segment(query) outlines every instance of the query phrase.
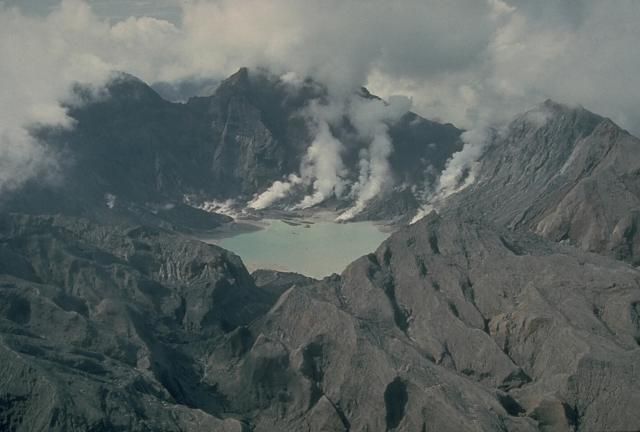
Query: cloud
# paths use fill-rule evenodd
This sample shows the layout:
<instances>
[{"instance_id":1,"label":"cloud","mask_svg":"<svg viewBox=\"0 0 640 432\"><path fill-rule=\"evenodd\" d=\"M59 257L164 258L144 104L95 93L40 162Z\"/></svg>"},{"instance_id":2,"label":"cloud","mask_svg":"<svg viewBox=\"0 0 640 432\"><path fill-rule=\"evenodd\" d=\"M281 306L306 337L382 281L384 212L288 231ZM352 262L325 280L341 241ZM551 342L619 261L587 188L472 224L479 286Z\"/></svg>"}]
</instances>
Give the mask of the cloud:
<instances>
[{"instance_id":1,"label":"cloud","mask_svg":"<svg viewBox=\"0 0 640 432\"><path fill-rule=\"evenodd\" d=\"M396 93L412 97L414 110L427 117L453 123L470 131L491 123L500 122L547 98L583 106L609 117L637 134L640 130L640 57L633 55L640 33L640 2L629 0L610 2L587 0L567 2L544 0L534 3L522 0L406 0L401 3L378 0L365 1L229 0L192 0L181 2L182 14L174 14L174 23L157 18L160 10L176 9L173 0L140 4L134 10L114 3L96 2L103 15L136 14L116 21L96 16L86 1L66 0L45 16L27 16L7 6L0 8L0 78L4 84L0 90L0 152L3 156L0 189L14 188L32 175L53 171L57 161L27 131L35 123L72 127L59 102L69 97L69 88L74 82L104 83L112 69L133 73L148 82L177 80L192 77L221 78L243 66L268 68L277 74L292 77L312 77L327 86L333 104L346 103L346 96L366 83L370 90L386 99ZM385 159L386 143L379 137L361 165L362 172L371 171L372 164ZM33 3L4 0L7 5ZM145 11L156 18L139 16Z\"/></svg>"},{"instance_id":2,"label":"cloud","mask_svg":"<svg viewBox=\"0 0 640 432\"><path fill-rule=\"evenodd\" d=\"M319 204L333 196L340 198L345 190L346 182L345 177L346 173L341 154L344 149L342 143L334 137L326 120L319 120L315 137L306 154L301 169L302 178L307 182L311 182L313 191L310 195L305 196L301 202L297 204L294 208L303 209L310 208Z\"/></svg>"},{"instance_id":3,"label":"cloud","mask_svg":"<svg viewBox=\"0 0 640 432\"><path fill-rule=\"evenodd\" d=\"M559 2L548 0L533 3L522 0L491 1L494 12L494 30L487 40L481 58L445 75L391 75L381 69L372 71L369 77L370 87L382 96L393 93L403 93L413 96L415 110L429 118L434 118L452 122L460 127L470 129L489 122L502 122L548 98L574 105L582 105L589 109L614 119L618 123L636 133L640 133L640 112L637 107L640 94L640 76L634 72L640 67L640 57L632 55L634 43L640 38L640 27L636 25L640 15L640 3L632 0L623 0L613 3L590 0Z\"/></svg>"},{"instance_id":4,"label":"cloud","mask_svg":"<svg viewBox=\"0 0 640 432\"><path fill-rule=\"evenodd\" d=\"M352 194L355 199L355 204L336 219L342 221L348 221L364 210L370 201L384 192L386 187L390 186L392 181L391 169L388 160L393 150L393 145L388 132L389 126L398 121L411 107L411 99L401 96L392 96L387 103L377 99L371 99L353 98L350 105L349 117L354 127L360 136L368 139L370 143L367 151L362 152L359 164L360 172L358 182L353 186Z\"/></svg>"},{"instance_id":5,"label":"cloud","mask_svg":"<svg viewBox=\"0 0 640 432\"><path fill-rule=\"evenodd\" d=\"M276 181L264 192L248 203L249 207L256 209L264 209L270 207L294 193L310 189L310 193L302 198L293 208L298 209L305 209L313 207L332 197L340 198L349 184L345 167L342 160L343 145L333 134L331 130L331 124L335 124L341 119L345 112L345 102L341 100L320 103L318 100L312 100L302 113L314 137L303 158L298 174L292 172L285 181ZM293 80L295 86L296 80L289 76L288 81Z\"/></svg>"},{"instance_id":6,"label":"cloud","mask_svg":"<svg viewBox=\"0 0 640 432\"><path fill-rule=\"evenodd\" d=\"M172 48L181 31L167 22L151 18L130 18L112 25L96 17L90 7L81 0L65 0L44 17L26 16L17 9L0 6L0 80L4 83L0 88L0 193L17 189L26 181L32 178L48 181L58 177L61 155L54 153L34 137L33 130L43 125L71 129L73 123L63 106L75 102L71 90L76 83L83 83L98 89L108 81L113 71L121 70L145 77L160 77L164 74L173 75L172 65L179 50Z\"/></svg>"},{"instance_id":7,"label":"cloud","mask_svg":"<svg viewBox=\"0 0 640 432\"><path fill-rule=\"evenodd\" d=\"M423 200L422 206L410 223L414 223L434 210L436 210L445 198L466 188L474 183L478 174L479 163L478 160L491 139L492 131L489 126L485 126L470 130L463 133L461 138L464 143L462 150L453 154L451 158L447 161L445 168L440 175L434 188ZM532 112L532 121L541 121L542 117Z\"/></svg>"},{"instance_id":8,"label":"cloud","mask_svg":"<svg viewBox=\"0 0 640 432\"><path fill-rule=\"evenodd\" d=\"M176 23L180 22L181 12L180 0L86 0L87 2L98 16L111 22L123 20L132 16L137 17L147 16L162 19ZM4 5L7 7L17 7L24 13L37 16L45 16L51 13L55 8L59 6L61 0L0 0L0 5Z\"/></svg>"},{"instance_id":9,"label":"cloud","mask_svg":"<svg viewBox=\"0 0 640 432\"><path fill-rule=\"evenodd\" d=\"M270 207L277 202L287 197L294 186L302 183L302 179L294 174L290 174L285 181L276 181L264 192L256 197L248 203L248 207L257 210L262 210Z\"/></svg>"},{"instance_id":10,"label":"cloud","mask_svg":"<svg viewBox=\"0 0 640 432\"><path fill-rule=\"evenodd\" d=\"M307 2L291 0L219 0L189 2L184 6L182 27L189 53L197 53L197 61L189 60L193 70L199 69L203 73L222 69L229 73L240 65L255 66L267 66L275 72L295 72L301 76L311 76L327 85L335 94L356 89L365 83L372 70L380 70L390 76L435 76L448 73L453 70L463 70L480 59L488 45L493 29L492 8L484 1L464 0L453 2L442 0L423 1L411 0L398 4L382 0L362 1L344 1L334 0ZM453 21L456 31L451 31Z\"/></svg>"},{"instance_id":11,"label":"cloud","mask_svg":"<svg viewBox=\"0 0 640 432\"><path fill-rule=\"evenodd\" d=\"M106 77L106 71L92 54L73 49L79 43L73 40L83 34L86 29L87 9L79 6L73 13L67 9L51 15L44 20L25 17L15 10L0 10L0 80L4 83L0 88L0 193L17 188L24 182L35 176L50 178L55 176L58 164L56 158L29 132L38 125L52 125L67 128L73 125L60 103L67 98L70 85L78 79L96 82Z\"/></svg>"},{"instance_id":12,"label":"cloud","mask_svg":"<svg viewBox=\"0 0 640 432\"><path fill-rule=\"evenodd\" d=\"M378 99L370 99L349 93L342 98L332 99L323 104L313 101L305 110L308 123L315 132L315 136L304 157L300 169L300 175L291 174L288 181L277 181L268 189L249 203L249 207L260 209L266 208L285 198L294 192L294 186L303 185L312 190L293 208L306 209L318 205L333 197L340 199L344 197L349 189L349 196L355 204L337 218L341 221L350 220L363 210L368 202L385 191L392 181L392 177L388 159L394 148L388 132L389 126L398 121L411 108L411 99L401 96L392 96L387 103ZM331 127L339 124L344 117L348 117L358 138L368 143L368 147L361 151L358 165L360 169L358 180L352 184L342 159L344 145L332 134Z\"/></svg>"},{"instance_id":13,"label":"cloud","mask_svg":"<svg viewBox=\"0 0 640 432\"><path fill-rule=\"evenodd\" d=\"M474 183L477 172L477 162L489 140L490 134L488 128L478 128L463 133L461 137L464 143L464 148L460 151L455 153L447 163L444 170L440 176L434 193L430 200L436 202L441 200L452 194L461 190Z\"/></svg>"}]
</instances>

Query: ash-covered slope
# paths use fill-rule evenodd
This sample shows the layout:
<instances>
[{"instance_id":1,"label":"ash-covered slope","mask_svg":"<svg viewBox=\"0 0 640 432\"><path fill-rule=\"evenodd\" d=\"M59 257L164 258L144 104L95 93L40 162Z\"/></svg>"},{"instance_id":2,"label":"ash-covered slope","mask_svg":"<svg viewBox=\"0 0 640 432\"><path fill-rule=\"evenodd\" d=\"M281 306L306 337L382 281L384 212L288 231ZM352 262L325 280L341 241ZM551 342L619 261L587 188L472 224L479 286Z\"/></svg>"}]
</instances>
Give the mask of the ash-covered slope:
<instances>
[{"instance_id":1,"label":"ash-covered slope","mask_svg":"<svg viewBox=\"0 0 640 432\"><path fill-rule=\"evenodd\" d=\"M497 131L482 157L477 171L478 179L471 187L451 199L450 207L463 207L468 214L481 216L513 228L525 228L555 241L567 241L585 250L606 254L636 264L640 263L640 239L637 228L640 209L640 140L617 126L611 121L581 108L574 108L547 101L534 109L517 117L503 130Z\"/></svg>"},{"instance_id":2,"label":"ash-covered slope","mask_svg":"<svg viewBox=\"0 0 640 432\"><path fill-rule=\"evenodd\" d=\"M258 289L238 258L224 250L156 229L97 226L84 220L55 217L33 217L13 215L1 217L0 229L0 431L165 431L204 430L241 431L243 426L237 421L222 419L211 413L222 412L225 401L216 388L202 383L202 367L195 360L205 355L209 346L235 328L249 323L267 310L274 300L266 291Z\"/></svg>"},{"instance_id":3,"label":"ash-covered slope","mask_svg":"<svg viewBox=\"0 0 640 432\"><path fill-rule=\"evenodd\" d=\"M626 264L454 215L443 219L433 215L395 234L375 252L352 263L343 274L318 281L292 275L257 272L257 287L235 255L158 229L104 227L76 219L15 216L3 217L0 238L0 356L0 424L7 430L25 431L148 430L308 431L425 430L453 431L630 430L639 429L640 378L636 366L640 360L640 272Z\"/></svg>"},{"instance_id":4,"label":"ash-covered slope","mask_svg":"<svg viewBox=\"0 0 640 432\"><path fill-rule=\"evenodd\" d=\"M220 84L211 96L191 98L187 103L172 103L162 99L153 89L131 75L117 74L100 95L79 87L76 93L84 102L69 107L69 115L76 121L72 130L47 129L37 131L39 137L61 161L60 182L44 185L35 180L13 197L5 207L16 211L45 213L62 212L94 218L97 214L108 220L117 219L119 209L123 215L143 215L145 224L155 217L163 219L166 207L181 206L186 194L198 201L235 199L242 205L286 175L300 172L302 162L315 136L305 110L313 103L327 103L326 89L310 80L294 85L261 71L249 71L244 68ZM424 187L432 181L450 156L462 146L459 138L461 131L452 126L432 122L408 112L388 129L395 147L389 159L391 170L387 179L391 187ZM350 119L346 116L332 124L332 133L341 140L345 148L342 155L345 171L353 183L358 179L360 153L370 144L354 133ZM363 100L375 98L364 91L357 97ZM350 205L349 197L344 199L343 208Z\"/></svg>"},{"instance_id":5,"label":"ash-covered slope","mask_svg":"<svg viewBox=\"0 0 640 432\"><path fill-rule=\"evenodd\" d=\"M640 356L638 314L640 294L640 273L631 267L599 256L580 252L572 247L551 244L525 233L515 233L471 219L450 214L441 218L432 215L392 236L373 256L362 258L345 272L340 294L356 316L395 327L439 365L454 370L483 385L507 391L514 401L510 408L536 420L541 430L634 430L640 428L640 420L633 406L638 404L640 377L634 365ZM416 424L405 430L417 430ZM419 413L420 402L413 408Z\"/></svg>"}]
</instances>

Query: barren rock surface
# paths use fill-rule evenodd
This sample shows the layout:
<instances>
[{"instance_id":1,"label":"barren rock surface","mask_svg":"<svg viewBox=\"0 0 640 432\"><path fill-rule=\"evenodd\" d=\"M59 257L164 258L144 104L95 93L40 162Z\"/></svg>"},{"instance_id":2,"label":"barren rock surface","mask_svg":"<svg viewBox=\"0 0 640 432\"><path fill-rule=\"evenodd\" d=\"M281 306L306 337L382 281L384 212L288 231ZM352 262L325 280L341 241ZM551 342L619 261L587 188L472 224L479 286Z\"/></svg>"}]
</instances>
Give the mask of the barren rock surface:
<instances>
[{"instance_id":1,"label":"barren rock surface","mask_svg":"<svg viewBox=\"0 0 640 432\"><path fill-rule=\"evenodd\" d=\"M193 99L182 108L164 101L140 82L127 78L111 88L113 99L73 113L87 124L113 112L139 113L140 129L117 129L121 117L112 117L111 136L90 143L82 156L96 162L105 151L120 171L111 172L108 163L94 172L88 164L70 173L87 178L87 183L61 189L69 199L39 189L0 204L0 431L221 431L225 432L516 431L640 431L640 280L638 241L640 142L610 121L580 108L570 108L548 101L495 133L478 164L477 181L417 223L398 230L375 251L356 260L341 273L318 281L301 275L262 270L249 274L237 255L177 233L184 228L209 229L227 220L184 205L158 205L191 189L235 187L234 193L255 193L300 161L282 149L297 142L296 122L289 111L264 111L280 90L272 84L257 92L245 69L226 81L212 97ZM391 162L395 170L406 165L419 136L439 136L448 148L432 155L442 165L461 132L408 114L389 134L402 138ZM403 216L417 204L406 188L389 202L379 196L361 216L366 218ZM178 116L201 141L173 141L164 120ZM140 146L139 161L148 171L137 172L122 152L106 150L105 141L121 150L134 142ZM126 205L104 208L102 192L114 189ZM423 180L419 160L401 173L409 183ZM82 126L76 130L71 146L83 141Z\"/></svg>"},{"instance_id":2,"label":"barren rock surface","mask_svg":"<svg viewBox=\"0 0 640 432\"><path fill-rule=\"evenodd\" d=\"M620 128L611 121L581 108L572 108L549 100L532 110L515 118L504 130L496 131L495 135L481 159L476 183L453 198L453 207L463 207L467 213L515 228L529 229L551 240L568 242L584 250L606 254L636 265L640 263L639 256L640 239L637 228L640 206L640 140Z\"/></svg>"},{"instance_id":3,"label":"barren rock surface","mask_svg":"<svg viewBox=\"0 0 640 432\"><path fill-rule=\"evenodd\" d=\"M640 404L639 345L640 272L624 263L461 217L432 216L393 235L377 251L354 262L340 275L320 281L289 275L258 273L262 288L258 288L235 255L161 230L104 228L79 220L10 216L3 219L0 241L3 259L0 316L2 344L0 422L8 430L249 430L261 431L474 430L633 430L640 427L640 416L635 408Z\"/></svg>"}]
</instances>

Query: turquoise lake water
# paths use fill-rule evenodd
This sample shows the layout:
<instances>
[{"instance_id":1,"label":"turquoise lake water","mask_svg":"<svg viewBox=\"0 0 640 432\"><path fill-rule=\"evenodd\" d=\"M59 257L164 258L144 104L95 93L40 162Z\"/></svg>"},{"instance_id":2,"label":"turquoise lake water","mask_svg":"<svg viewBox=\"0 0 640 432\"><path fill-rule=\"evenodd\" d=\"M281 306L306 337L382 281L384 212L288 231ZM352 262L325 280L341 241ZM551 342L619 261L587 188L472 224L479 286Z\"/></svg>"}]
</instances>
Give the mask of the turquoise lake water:
<instances>
[{"instance_id":1,"label":"turquoise lake water","mask_svg":"<svg viewBox=\"0 0 640 432\"><path fill-rule=\"evenodd\" d=\"M390 235L379 230L377 226L369 222L362 222L343 224L328 222L316 222L312 224L293 226L279 220L264 220L268 225L262 230L241 233L233 236L209 241L233 252L240 256L249 270L268 269L300 273L311 277L320 278L336 273L341 273L347 265L356 259L375 250Z\"/></svg>"}]
</instances>

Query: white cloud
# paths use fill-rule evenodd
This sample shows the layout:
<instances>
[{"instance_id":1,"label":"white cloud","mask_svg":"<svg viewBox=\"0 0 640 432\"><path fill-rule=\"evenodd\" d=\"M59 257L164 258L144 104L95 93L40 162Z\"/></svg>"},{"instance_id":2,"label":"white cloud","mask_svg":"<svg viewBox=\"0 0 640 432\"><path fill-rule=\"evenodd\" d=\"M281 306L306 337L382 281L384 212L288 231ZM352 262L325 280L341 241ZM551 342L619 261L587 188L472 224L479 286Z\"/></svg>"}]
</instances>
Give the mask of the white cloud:
<instances>
[{"instance_id":1,"label":"white cloud","mask_svg":"<svg viewBox=\"0 0 640 432\"><path fill-rule=\"evenodd\" d=\"M447 161L445 168L440 175L436 184L432 191L424 198L422 206L410 223L414 223L434 210L436 210L445 198L466 188L474 183L478 174L479 163L478 161L490 139L491 130L488 126L480 127L464 132L461 137L464 143L462 150L453 154L451 158ZM532 121L541 121L542 117L532 113Z\"/></svg>"},{"instance_id":2,"label":"white cloud","mask_svg":"<svg viewBox=\"0 0 640 432\"><path fill-rule=\"evenodd\" d=\"M0 192L14 189L33 176L44 177L56 176L57 159L31 135L30 130L34 125L55 125L69 128L73 124L60 104L68 95L69 86L78 79L90 82L97 82L106 77L106 68L90 53L76 50L74 46L79 43L74 40L87 30L87 10L80 4L72 13L67 9L51 15L45 20L24 17L14 10L1 10L0 16L0 76L3 84L0 88Z\"/></svg>"},{"instance_id":3,"label":"white cloud","mask_svg":"<svg viewBox=\"0 0 640 432\"><path fill-rule=\"evenodd\" d=\"M311 208L323 202L332 196L341 197L345 189L345 169L342 160L343 144L334 137L326 120L319 120L315 137L308 149L301 168L302 178L311 183L313 191L310 195L305 196L301 202L294 207L301 209Z\"/></svg>"},{"instance_id":4,"label":"white cloud","mask_svg":"<svg viewBox=\"0 0 640 432\"><path fill-rule=\"evenodd\" d=\"M640 16L640 1L623 0L612 3L592 0L570 2L510 0L496 3L494 19L495 27L481 58L465 67L442 76L394 76L375 70L369 75L370 87L382 96L399 92L411 95L414 100L414 109L426 116L452 122L458 126L469 129L491 122L502 122L548 98L574 105L580 104L615 121L634 132L640 132L640 116L638 108L640 97L640 76L636 72L640 66L640 57L633 54L635 41L640 40L640 27L636 24Z\"/></svg>"},{"instance_id":5,"label":"white cloud","mask_svg":"<svg viewBox=\"0 0 640 432\"><path fill-rule=\"evenodd\" d=\"M257 196L251 201L248 203L248 207L257 210L262 210L270 207L277 202L287 197L294 186L302 183L302 179L294 174L290 174L285 181L276 181L264 192Z\"/></svg>"},{"instance_id":6,"label":"white cloud","mask_svg":"<svg viewBox=\"0 0 640 432\"><path fill-rule=\"evenodd\" d=\"M438 201L471 185L475 180L477 174L476 169L476 162L481 155L489 139L488 130L484 128L478 128L463 133L461 138L465 144L462 150L455 153L447 163L444 170L441 174L436 187L434 195L429 201Z\"/></svg>"},{"instance_id":7,"label":"white cloud","mask_svg":"<svg viewBox=\"0 0 640 432\"><path fill-rule=\"evenodd\" d=\"M640 3L634 0L561 2L546 0L534 3L522 0L407 0L400 3L383 0L362 1L232 0L191 0L182 3L182 19L177 25L154 17L128 18L115 23L95 15L84 0L65 0L60 7L44 17L27 17L8 7L0 8L0 78L4 84L0 89L0 146L1 162L0 189L14 188L32 175L53 171L56 161L26 131L33 122L71 127L60 101L68 97L69 86L75 82L103 83L111 69L127 71L147 81L169 81L192 76L223 77L243 66L266 66L276 74L291 77L311 76L328 86L333 103L345 103L347 95L364 83L383 97L401 93L412 97L416 112L469 129L505 119L549 97L569 104L580 104L611 118L635 132L640 131L640 58L633 53L640 36ZM379 139L375 148L369 149L366 170L370 170L375 151L386 148ZM171 0L162 2L162 8L174 7ZM150 10L146 3L136 10Z\"/></svg>"},{"instance_id":8,"label":"white cloud","mask_svg":"<svg viewBox=\"0 0 640 432\"><path fill-rule=\"evenodd\" d=\"M453 2L442 0L422 1L410 0L401 4L380 0L366 2L333 0L306 2L291 0L220 0L216 1L194 1L186 4L183 15L183 29L188 51L194 57L188 60L193 70L208 74L213 70L230 73L240 65L269 67L275 72L295 72L301 76L311 76L324 83L336 94L355 89L364 84L372 70L379 69L392 76L430 76L448 73L452 70L463 70L482 56L492 33L492 9L486 1L464 0ZM455 20L455 31L451 30Z\"/></svg>"},{"instance_id":9,"label":"white cloud","mask_svg":"<svg viewBox=\"0 0 640 432\"><path fill-rule=\"evenodd\" d=\"M373 199L383 193L387 187L391 186L392 178L391 170L388 159L393 151L393 145L388 132L389 126L398 121L411 107L411 99L401 96L391 96L388 103L375 99L368 99L354 98L350 105L349 117L359 135L370 141L368 151L363 152L359 163L360 169L359 179L352 189L352 193L355 199L354 205L339 216L338 220L347 221L352 219L366 208L367 204Z\"/></svg>"},{"instance_id":10,"label":"white cloud","mask_svg":"<svg viewBox=\"0 0 640 432\"><path fill-rule=\"evenodd\" d=\"M86 3L79 0L67 0L45 18L24 16L15 8L0 8L0 79L3 84L0 88L0 192L15 189L31 178L50 179L58 174L59 156L44 147L30 132L34 126L48 125L66 128L74 126L61 104L66 101L71 102L70 90L73 84L80 82L100 86L106 82L113 70L124 70L143 76L153 76L161 64L172 64L175 58L171 50L159 49L163 45L170 47L171 38L179 31L168 23L149 18L131 19L112 26L96 17Z\"/></svg>"}]
</instances>

